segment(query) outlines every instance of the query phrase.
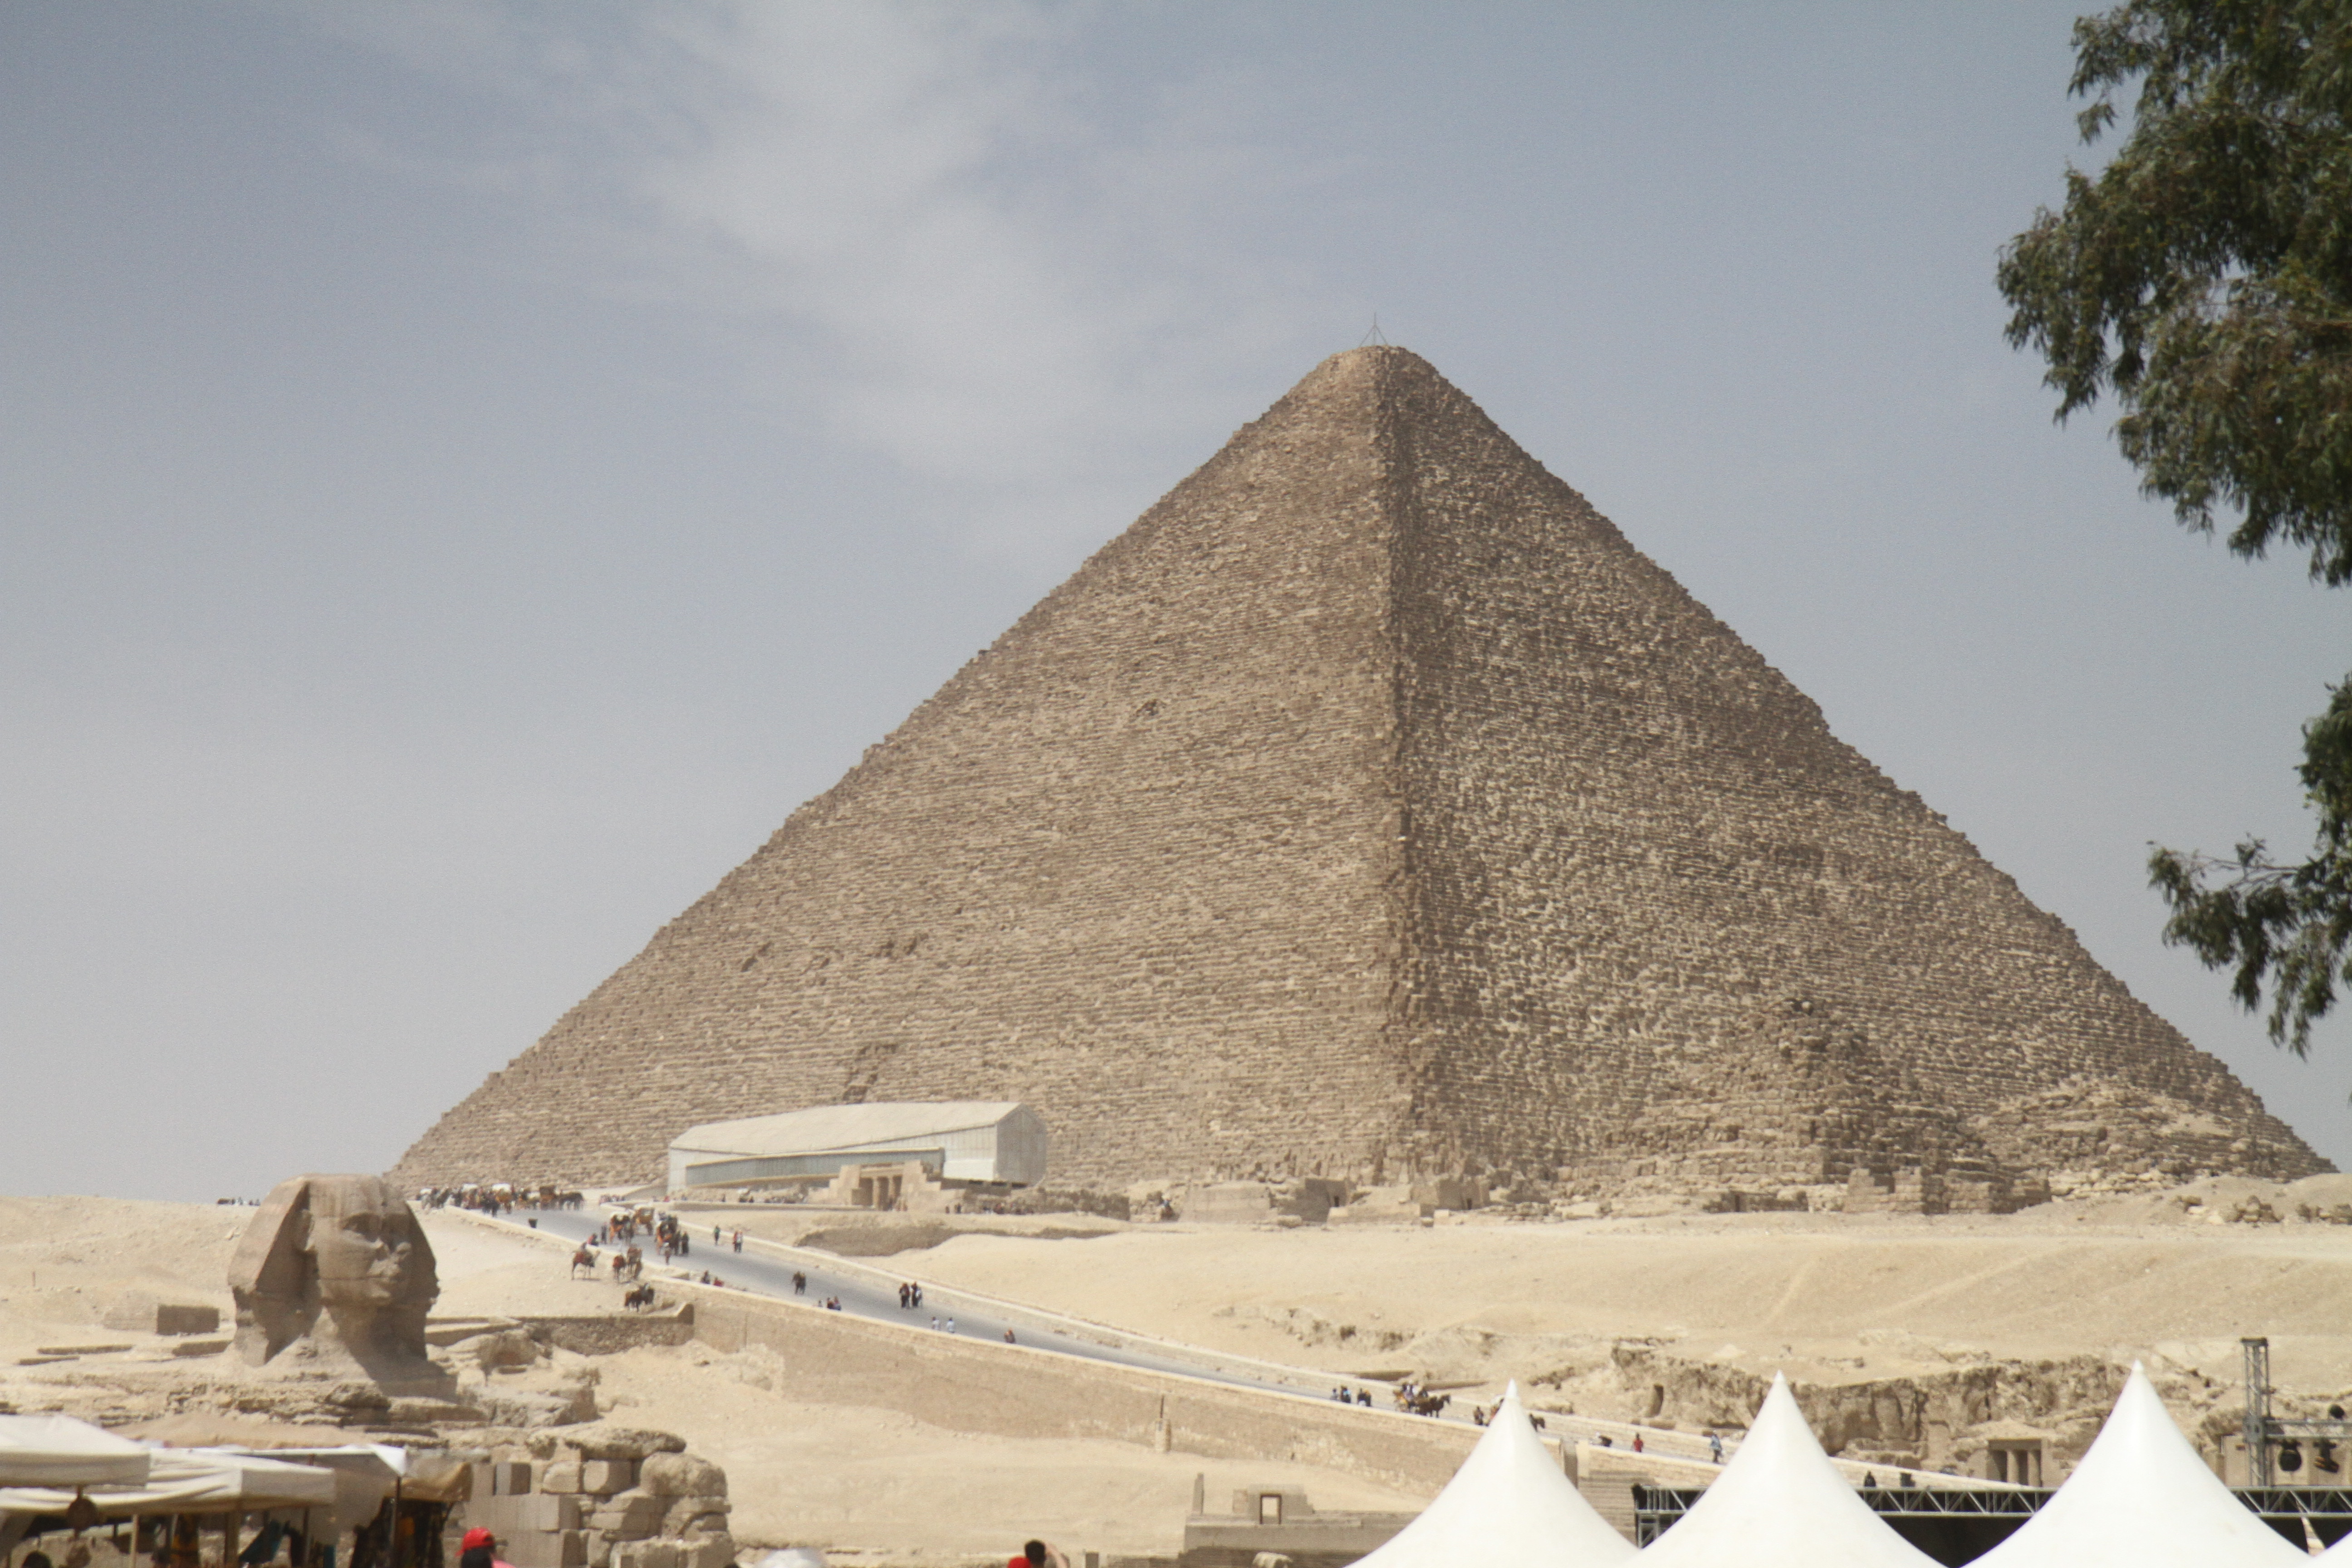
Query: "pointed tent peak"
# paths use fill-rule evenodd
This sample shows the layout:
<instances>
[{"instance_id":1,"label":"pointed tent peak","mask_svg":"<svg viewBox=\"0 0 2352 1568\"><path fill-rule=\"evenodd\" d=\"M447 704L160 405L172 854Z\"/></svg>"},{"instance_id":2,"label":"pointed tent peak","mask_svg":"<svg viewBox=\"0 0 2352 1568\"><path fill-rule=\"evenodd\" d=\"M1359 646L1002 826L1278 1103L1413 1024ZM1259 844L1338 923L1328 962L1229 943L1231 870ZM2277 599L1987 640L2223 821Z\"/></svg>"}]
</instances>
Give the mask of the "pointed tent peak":
<instances>
[{"instance_id":1,"label":"pointed tent peak","mask_svg":"<svg viewBox=\"0 0 2352 1568\"><path fill-rule=\"evenodd\" d=\"M1933 1561L1904 1541L1862 1500L1821 1447L1784 1375L1777 1372L1745 1440L1697 1504L1643 1552L1644 1568L1811 1568L1826 1560L1849 1568L1929 1568Z\"/></svg>"},{"instance_id":2,"label":"pointed tent peak","mask_svg":"<svg viewBox=\"0 0 2352 1568\"><path fill-rule=\"evenodd\" d=\"M1514 1383L1507 1386L1496 1416L1439 1497L1400 1533L1360 1561L1364 1568L1485 1568L1500 1562L1520 1568L1613 1568L1634 1555L1634 1549L1581 1495L1533 1428Z\"/></svg>"},{"instance_id":3,"label":"pointed tent peak","mask_svg":"<svg viewBox=\"0 0 2352 1568\"><path fill-rule=\"evenodd\" d=\"M2210 1469L2176 1424L2144 1369L2135 1363L2096 1438L2059 1491L2017 1531L1979 1561L1990 1568L2284 1568L2306 1556L2245 1508Z\"/></svg>"}]
</instances>

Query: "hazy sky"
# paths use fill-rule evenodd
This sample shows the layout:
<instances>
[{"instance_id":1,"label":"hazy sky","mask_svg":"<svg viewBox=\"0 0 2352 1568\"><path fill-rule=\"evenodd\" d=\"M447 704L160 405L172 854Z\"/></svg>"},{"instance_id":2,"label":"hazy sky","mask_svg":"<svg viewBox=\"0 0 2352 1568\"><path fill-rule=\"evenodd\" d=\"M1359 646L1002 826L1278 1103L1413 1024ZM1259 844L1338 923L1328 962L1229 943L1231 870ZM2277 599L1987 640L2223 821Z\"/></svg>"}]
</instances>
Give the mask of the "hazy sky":
<instances>
[{"instance_id":1,"label":"hazy sky","mask_svg":"<svg viewBox=\"0 0 2352 1568\"><path fill-rule=\"evenodd\" d=\"M1068 571L1376 314L1821 703L1837 732L1944 813L2144 998L2241 1072L2322 1152L2352 1165L2352 1026L2331 1020L2308 1067L2278 1053L2189 955L2160 946L2147 843L2224 849L2247 829L2304 850L2296 729L2352 664L2352 597L2310 586L2296 560L2242 564L2139 498L2098 414L2056 428L2036 363L2006 348L1993 258L2078 158L2064 88L2073 5L255 5L0 0L0 1039L10 1085L0 1189L196 1197L254 1194L299 1169L383 1169Z\"/></svg>"}]
</instances>

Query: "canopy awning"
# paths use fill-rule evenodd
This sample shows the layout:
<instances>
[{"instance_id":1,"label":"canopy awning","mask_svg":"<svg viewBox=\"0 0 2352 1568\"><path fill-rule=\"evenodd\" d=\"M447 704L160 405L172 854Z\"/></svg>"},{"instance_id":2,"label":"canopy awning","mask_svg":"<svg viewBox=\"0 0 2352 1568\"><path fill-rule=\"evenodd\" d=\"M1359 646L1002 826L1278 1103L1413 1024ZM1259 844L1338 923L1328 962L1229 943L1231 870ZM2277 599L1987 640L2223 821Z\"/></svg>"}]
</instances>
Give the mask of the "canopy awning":
<instances>
[{"instance_id":1,"label":"canopy awning","mask_svg":"<svg viewBox=\"0 0 2352 1568\"><path fill-rule=\"evenodd\" d=\"M1491 1425L1440 1495L1406 1528L1358 1563L1357 1568L1603 1568L1632 1559L1635 1549L1587 1502L1535 1432L1513 1384L1507 1388Z\"/></svg>"},{"instance_id":2,"label":"canopy awning","mask_svg":"<svg viewBox=\"0 0 2352 1568\"><path fill-rule=\"evenodd\" d=\"M1864 1502L1820 1447L1783 1376L1778 1373L1748 1435L1720 1475L1692 1510L1642 1552L1643 1568L1817 1568L1827 1563L1842 1568L1937 1568L1935 1561L1907 1543Z\"/></svg>"},{"instance_id":3,"label":"canopy awning","mask_svg":"<svg viewBox=\"0 0 2352 1568\"><path fill-rule=\"evenodd\" d=\"M0 1487L130 1485L143 1482L149 1475L149 1449L137 1442L113 1435L88 1422L60 1415L0 1415Z\"/></svg>"},{"instance_id":4,"label":"canopy awning","mask_svg":"<svg viewBox=\"0 0 2352 1568\"><path fill-rule=\"evenodd\" d=\"M100 1520L150 1513L256 1510L278 1508L334 1508L338 1500L338 1477L332 1470L227 1451L157 1449L149 1452L150 1469L143 1485L76 1488L22 1487L0 1489L0 1515L62 1515L79 1490L97 1510ZM391 1489L388 1478L377 1499Z\"/></svg>"},{"instance_id":5,"label":"canopy awning","mask_svg":"<svg viewBox=\"0 0 2352 1568\"><path fill-rule=\"evenodd\" d=\"M2101 1431L2063 1486L2017 1531L1977 1561L1984 1568L2288 1568L2310 1562L2306 1552L2286 1541L2239 1500L2208 1467L2179 1428L2137 1362Z\"/></svg>"}]
</instances>

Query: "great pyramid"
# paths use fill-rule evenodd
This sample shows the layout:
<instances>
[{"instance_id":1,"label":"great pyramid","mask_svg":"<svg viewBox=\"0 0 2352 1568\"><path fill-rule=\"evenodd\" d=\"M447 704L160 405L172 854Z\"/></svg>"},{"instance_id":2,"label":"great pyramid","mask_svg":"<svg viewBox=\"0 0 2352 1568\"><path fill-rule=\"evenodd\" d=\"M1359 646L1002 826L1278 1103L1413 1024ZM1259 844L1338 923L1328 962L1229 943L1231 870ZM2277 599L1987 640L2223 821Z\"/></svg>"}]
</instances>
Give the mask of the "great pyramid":
<instances>
[{"instance_id":1,"label":"great pyramid","mask_svg":"<svg viewBox=\"0 0 2352 1568\"><path fill-rule=\"evenodd\" d=\"M1584 1186L1742 1190L1917 1167L1981 1184L2036 1171L2299 1175L2329 1168L2222 1066L2145 1007L1935 812L1834 737L1812 703L1414 353L1371 347L1333 356L1045 598L535 1044L436 1123L395 1169L402 1181L653 1179L669 1137L695 1122L864 1100L1024 1100L1053 1130L1053 1184L1111 1186L1139 1179L1323 1174L1370 1181L1465 1172Z\"/></svg>"}]
</instances>

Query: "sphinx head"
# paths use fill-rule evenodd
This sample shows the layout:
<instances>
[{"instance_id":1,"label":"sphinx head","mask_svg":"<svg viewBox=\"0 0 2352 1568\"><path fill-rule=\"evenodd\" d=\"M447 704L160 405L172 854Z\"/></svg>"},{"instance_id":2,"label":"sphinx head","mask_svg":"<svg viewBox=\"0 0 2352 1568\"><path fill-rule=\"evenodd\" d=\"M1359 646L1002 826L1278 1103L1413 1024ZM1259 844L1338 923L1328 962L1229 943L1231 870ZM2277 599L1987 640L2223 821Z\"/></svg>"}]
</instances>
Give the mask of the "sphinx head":
<instances>
[{"instance_id":1,"label":"sphinx head","mask_svg":"<svg viewBox=\"0 0 2352 1568\"><path fill-rule=\"evenodd\" d=\"M407 1204L380 1176L313 1174L291 1178L274 1189L240 1243L229 1270L236 1308L238 1352L248 1364L260 1366L301 1339L320 1341L320 1349L339 1348L367 1365L425 1359L425 1316L439 1293L434 1254Z\"/></svg>"}]
</instances>

